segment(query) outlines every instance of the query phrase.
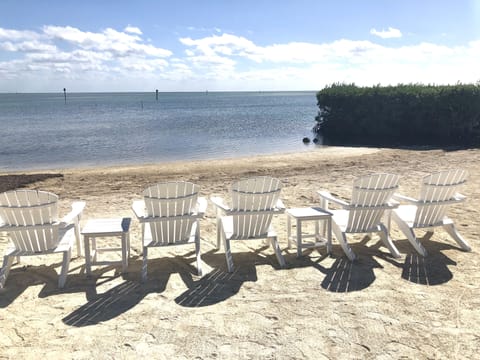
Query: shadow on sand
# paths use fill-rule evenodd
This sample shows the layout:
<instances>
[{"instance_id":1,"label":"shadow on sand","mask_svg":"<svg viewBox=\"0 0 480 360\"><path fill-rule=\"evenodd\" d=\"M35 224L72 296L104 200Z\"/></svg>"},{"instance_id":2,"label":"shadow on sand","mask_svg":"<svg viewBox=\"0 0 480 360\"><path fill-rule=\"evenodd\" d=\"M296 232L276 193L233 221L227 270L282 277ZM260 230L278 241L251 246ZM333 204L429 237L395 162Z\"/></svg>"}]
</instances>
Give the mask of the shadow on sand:
<instances>
[{"instance_id":1,"label":"shadow on sand","mask_svg":"<svg viewBox=\"0 0 480 360\"><path fill-rule=\"evenodd\" d=\"M319 257L311 256L318 250L307 250L301 258L296 258L296 253L289 256L288 261L292 267L307 267L312 266L320 271L325 276L321 283L322 288L331 292L351 292L363 290L372 284L375 279L374 269L383 267L375 260L375 256L390 256L386 253L384 253L378 248L379 242L370 247L365 244L371 239L367 235L361 242L353 242L350 244L357 257L355 261L351 262L344 254L339 245L334 245L331 254L327 255L325 250L322 249ZM322 265L323 260L328 257L335 259L330 268Z\"/></svg>"},{"instance_id":2,"label":"shadow on sand","mask_svg":"<svg viewBox=\"0 0 480 360\"><path fill-rule=\"evenodd\" d=\"M257 281L256 266L269 265L274 270L280 270L274 254L268 255L260 253L268 247L253 250L234 253L235 271L231 273L226 272L225 253L212 250L202 254L202 260L211 270L201 278L196 275L195 258L193 251L179 256L167 256L148 260L148 280L144 283L140 282L141 257L132 258L130 262L129 273L119 274L119 269L111 266L96 268L90 278L85 277L84 264L71 269L65 289L57 289L58 274L55 270L61 263L37 266L26 266L13 268L8 279L7 288L1 291L0 308L5 308L30 286L44 284L38 296L43 297L64 293L85 293L87 302L62 319L65 324L78 327L93 325L116 317L132 308L150 293L160 294L165 291L171 275L178 274L188 289L173 300L179 305L185 307L201 307L217 304L237 294L244 283ZM287 269L313 267L326 276L321 281L321 288L331 292L347 292L360 291L370 286L375 280L375 269L384 267L375 259L382 259L400 269L402 278L415 284L436 285L448 282L453 276L447 266L457 264L441 252L457 248L448 244L430 240L431 234L427 233L421 240L430 255L426 259L417 255L406 239L395 242L401 253L408 254L400 260L392 258L381 245L380 241L367 247L370 238L366 237L361 241L351 244L359 259L351 263L344 255L339 245L334 245L330 259L335 259L328 268L322 264L328 255L320 253L317 257L307 251L303 257L296 259L296 251L285 250ZM99 293L104 287L108 290Z\"/></svg>"},{"instance_id":3,"label":"shadow on sand","mask_svg":"<svg viewBox=\"0 0 480 360\"><path fill-rule=\"evenodd\" d=\"M109 270L104 268L93 272L88 285L84 286L87 296L87 302L67 316L63 320L65 324L78 327L92 325L109 320L131 309L150 293L155 293L159 294L165 291L171 274L178 274L188 289L175 299L176 304L186 307L198 307L212 305L223 301L236 294L244 282L257 280L255 266L276 263L274 255L264 257L255 252L235 253L236 268L233 273L226 272L225 258L223 253L217 253L210 251L202 255L202 261L213 269L200 279L196 274L194 253L190 252L182 256L155 258L148 261L148 280L144 283L140 283L140 271L142 260L138 258L130 262L129 273L123 275L123 282L100 294L96 292L103 282L110 282L114 278L103 278L101 274ZM77 279L72 279L75 284Z\"/></svg>"},{"instance_id":4,"label":"shadow on sand","mask_svg":"<svg viewBox=\"0 0 480 360\"><path fill-rule=\"evenodd\" d=\"M432 241L431 238L435 235L431 232L426 232L423 237L418 238L429 254L427 257L423 257L416 253L408 241L406 240L397 241L398 247L401 251L407 253L405 260L402 266L402 278L413 283L423 285L438 285L446 283L454 277L448 266L457 264L443 253L446 250L450 250L454 249L459 251L463 251L462 249L443 241Z\"/></svg>"}]
</instances>

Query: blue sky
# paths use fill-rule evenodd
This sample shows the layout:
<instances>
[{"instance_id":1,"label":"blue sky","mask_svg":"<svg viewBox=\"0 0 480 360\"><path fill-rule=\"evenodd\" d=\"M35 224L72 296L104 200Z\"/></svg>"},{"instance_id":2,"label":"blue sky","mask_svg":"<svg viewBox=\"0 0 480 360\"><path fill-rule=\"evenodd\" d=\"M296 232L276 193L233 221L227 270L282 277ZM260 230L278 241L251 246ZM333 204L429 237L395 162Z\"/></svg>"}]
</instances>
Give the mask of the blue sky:
<instances>
[{"instance_id":1,"label":"blue sky","mask_svg":"<svg viewBox=\"0 0 480 360\"><path fill-rule=\"evenodd\" d=\"M0 0L0 92L54 92L65 87L71 91L196 91L316 90L335 82L353 82L359 85L410 83L454 84L458 82L473 83L480 82L480 0L366 0L332 1L310 0L193 0L157 1L95 0Z\"/></svg>"}]
</instances>

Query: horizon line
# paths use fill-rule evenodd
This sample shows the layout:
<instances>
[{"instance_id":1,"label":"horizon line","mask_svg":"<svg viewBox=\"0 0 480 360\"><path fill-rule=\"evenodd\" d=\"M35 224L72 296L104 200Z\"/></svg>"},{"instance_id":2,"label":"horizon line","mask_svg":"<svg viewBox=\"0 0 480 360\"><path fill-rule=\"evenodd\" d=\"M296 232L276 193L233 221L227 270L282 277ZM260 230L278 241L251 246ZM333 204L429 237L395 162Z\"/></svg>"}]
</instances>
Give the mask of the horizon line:
<instances>
[{"instance_id":1,"label":"horizon line","mask_svg":"<svg viewBox=\"0 0 480 360\"><path fill-rule=\"evenodd\" d=\"M284 92L317 92L321 90L206 90L202 91L196 90L190 90L164 91L158 90L158 93L220 93L224 93L228 92L233 93L261 93ZM147 91L133 90L135 91L69 91L66 89L66 93L74 94L89 93L151 93L155 94L157 91L156 89ZM0 94L54 94L58 93L60 94L64 94L64 89L61 89L57 91L44 91L40 92L36 91L0 91Z\"/></svg>"}]
</instances>

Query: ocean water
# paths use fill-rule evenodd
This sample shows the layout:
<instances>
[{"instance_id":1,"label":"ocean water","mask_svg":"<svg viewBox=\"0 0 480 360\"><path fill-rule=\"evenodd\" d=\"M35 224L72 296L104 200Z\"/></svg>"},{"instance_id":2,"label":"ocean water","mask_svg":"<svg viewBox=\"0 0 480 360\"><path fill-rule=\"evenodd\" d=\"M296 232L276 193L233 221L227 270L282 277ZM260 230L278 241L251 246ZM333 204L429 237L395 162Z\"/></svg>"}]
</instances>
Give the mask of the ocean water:
<instances>
[{"instance_id":1,"label":"ocean water","mask_svg":"<svg viewBox=\"0 0 480 360\"><path fill-rule=\"evenodd\" d=\"M317 111L315 92L222 92L188 93L159 93L157 101L153 93L67 93L66 103L63 93L33 94L0 94L0 171L36 169L51 169L84 166L141 164L168 161L199 159L212 159L296 151L307 151L315 146L302 144L302 137L311 137Z\"/></svg>"}]
</instances>

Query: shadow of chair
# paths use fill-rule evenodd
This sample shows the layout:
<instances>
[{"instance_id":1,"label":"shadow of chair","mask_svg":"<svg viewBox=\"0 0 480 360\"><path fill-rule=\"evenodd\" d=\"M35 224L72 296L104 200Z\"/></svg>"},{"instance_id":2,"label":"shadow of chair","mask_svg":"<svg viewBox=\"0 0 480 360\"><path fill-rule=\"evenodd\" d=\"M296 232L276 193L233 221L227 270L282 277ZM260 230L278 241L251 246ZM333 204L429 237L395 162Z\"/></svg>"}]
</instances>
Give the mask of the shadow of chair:
<instances>
[{"instance_id":1,"label":"shadow of chair","mask_svg":"<svg viewBox=\"0 0 480 360\"><path fill-rule=\"evenodd\" d=\"M202 278L187 285L188 289L174 300L176 303L182 306L189 307L199 307L212 305L223 301L231 297L237 293L245 282L254 282L258 280L256 266L270 265L277 270L281 269L275 254L268 255L264 255L264 251L270 246L265 246L261 248L253 248L249 251L241 252L235 252L235 259L236 266L231 274L225 266L225 260L224 255L213 250L203 254L202 258L213 270Z\"/></svg>"},{"instance_id":2,"label":"shadow of chair","mask_svg":"<svg viewBox=\"0 0 480 360\"><path fill-rule=\"evenodd\" d=\"M406 257L401 277L410 282L422 285L438 285L446 283L454 277L447 265L456 265L456 263L446 256L441 253L438 253L433 256L424 257L415 253L411 253Z\"/></svg>"},{"instance_id":3,"label":"shadow of chair","mask_svg":"<svg viewBox=\"0 0 480 360\"><path fill-rule=\"evenodd\" d=\"M386 257L382 259L402 270L401 278L413 283L421 285L438 285L446 283L452 279L453 275L449 268L449 265L456 265L457 263L444 254L442 251L458 249L458 247L443 242L431 241L432 232L426 232L423 236L419 238L429 253L429 257L424 257L418 254L412 247L410 242L406 239L396 240L396 245L401 252L406 254L403 262Z\"/></svg>"},{"instance_id":4,"label":"shadow of chair","mask_svg":"<svg viewBox=\"0 0 480 360\"><path fill-rule=\"evenodd\" d=\"M168 255L162 258L149 259L149 279L143 283L138 280L138 274L141 270L143 262L140 257L134 258L129 262L130 273L124 274L116 273L112 276L104 275L115 268L111 266L99 268L93 271L91 278L86 278L83 273L71 276L71 289L86 291L87 302L62 319L65 324L78 327L93 325L112 319L131 309L150 293L155 293L159 294L165 291L171 275L176 274L180 277L188 289L174 300L178 305L186 307L195 307L212 305L223 301L236 294L244 282L257 280L255 267L252 263L252 252L238 254L239 264L233 273L226 272L223 254L214 254L213 250L201 255L206 264L212 265L212 271L200 278L196 275L196 259L194 251L184 254L174 256ZM258 255L254 257L256 265L275 264L274 255L264 257ZM114 286L102 293L97 293L97 288L108 286L108 282L118 279L121 275L124 281ZM266 249L257 249L261 251Z\"/></svg>"},{"instance_id":5,"label":"shadow of chair","mask_svg":"<svg viewBox=\"0 0 480 360\"><path fill-rule=\"evenodd\" d=\"M91 293L87 296L88 300L86 304L83 305L62 319L66 325L80 327L97 324L114 318L130 309L140 302L146 295L138 281L127 280L112 288L104 293L95 295Z\"/></svg>"},{"instance_id":6,"label":"shadow of chair","mask_svg":"<svg viewBox=\"0 0 480 360\"><path fill-rule=\"evenodd\" d=\"M8 287L4 288L0 290L0 308L6 308L20 296L28 287L38 285L44 284L44 286L40 292L39 297L45 297L41 295L46 293L51 294L68 292L68 289L60 289L57 285L58 274L55 268L61 266L62 262L46 265L42 264L33 266L24 264L20 267L18 266L10 271ZM34 272L29 270L34 269Z\"/></svg>"},{"instance_id":7,"label":"shadow of chair","mask_svg":"<svg viewBox=\"0 0 480 360\"><path fill-rule=\"evenodd\" d=\"M351 246L357 255L354 262L350 261L343 251L341 245L336 244L332 246L332 251L330 255L326 253L325 249L318 251L315 249L310 249L304 252L304 256L297 258L295 253L287 253L285 256L289 264L289 268L294 268L313 267L326 276L321 281L322 288L331 292L349 292L360 291L370 286L375 280L374 268L384 268L374 258L379 256L391 258L390 254L379 249L382 244L380 240L368 247L367 244L372 239L368 236L364 236L361 241L355 242ZM334 259L333 264L329 267L322 265L326 258Z\"/></svg>"},{"instance_id":8,"label":"shadow of chair","mask_svg":"<svg viewBox=\"0 0 480 360\"><path fill-rule=\"evenodd\" d=\"M107 266L95 269L90 277L86 278L82 273L72 277L72 289L85 291L87 302L62 319L65 324L78 327L93 325L112 319L131 309L150 293L162 293L166 288L171 275L178 274L185 283L190 285L193 281L192 272L196 274L196 268L192 265L186 264L184 254L149 260L149 265L151 277L144 284L138 280L138 273L140 273L143 262L140 257L134 258L129 262L130 272L125 274L115 271L112 276L106 274L117 268L111 266ZM108 287L108 283L118 279L122 276L123 281L102 293L98 293L99 287Z\"/></svg>"},{"instance_id":9,"label":"shadow of chair","mask_svg":"<svg viewBox=\"0 0 480 360\"><path fill-rule=\"evenodd\" d=\"M359 255L359 261L355 262L349 261L347 257L343 256L341 258L337 258L332 266L328 269L326 269L326 275L321 284L322 288L331 292L335 292L339 293L344 292L351 292L363 290L371 285L375 279L374 269L383 267L372 257L366 257Z\"/></svg>"},{"instance_id":10,"label":"shadow of chair","mask_svg":"<svg viewBox=\"0 0 480 360\"><path fill-rule=\"evenodd\" d=\"M451 259L441 252L444 250L457 249L457 247L443 242L431 241L433 232L426 232L424 236L419 239L429 254L429 257L424 257L410 248L408 240L404 240L404 246L410 250L405 259L402 269L402 278L413 283L423 285L438 285L446 283L454 277L448 266L457 264Z\"/></svg>"}]
</instances>

